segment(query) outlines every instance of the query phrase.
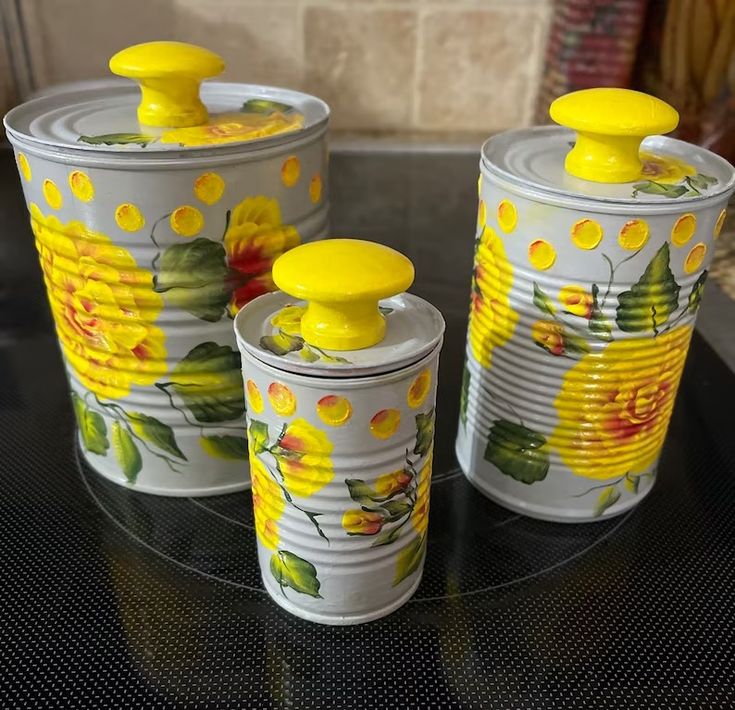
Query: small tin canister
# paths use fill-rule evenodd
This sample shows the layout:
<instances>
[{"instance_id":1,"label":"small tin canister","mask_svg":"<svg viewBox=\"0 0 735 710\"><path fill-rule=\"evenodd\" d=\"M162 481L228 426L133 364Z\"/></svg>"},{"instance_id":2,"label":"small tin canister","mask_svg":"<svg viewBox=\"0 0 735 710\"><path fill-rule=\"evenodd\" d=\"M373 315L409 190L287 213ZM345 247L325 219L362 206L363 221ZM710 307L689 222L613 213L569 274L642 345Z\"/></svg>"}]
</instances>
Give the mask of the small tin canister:
<instances>
[{"instance_id":1,"label":"small tin canister","mask_svg":"<svg viewBox=\"0 0 735 710\"><path fill-rule=\"evenodd\" d=\"M47 93L12 110L5 118L7 134L14 148L56 328L68 372L81 449L88 462L106 478L139 491L167 495L193 496L221 494L249 486L240 362L230 323L239 308L256 296L274 289L270 269L275 258L297 244L324 236L327 224L327 106L316 98L293 91L245 84L204 83L200 80L220 73L224 67L220 57L202 48L175 42L153 42L122 50L109 62L113 72L139 82L93 82L64 91Z\"/></svg>"},{"instance_id":2,"label":"small tin canister","mask_svg":"<svg viewBox=\"0 0 735 710\"><path fill-rule=\"evenodd\" d=\"M274 281L283 291L258 298L237 314L235 329L242 356L246 396L251 475L259 560L264 584L273 601L297 616L319 623L341 625L366 622L391 613L409 599L420 582L426 549L438 362L444 328L442 316L432 305L413 295L401 293L413 281L413 268L409 259L387 247L358 240L334 239L301 246L278 259L273 270Z\"/></svg>"},{"instance_id":3,"label":"small tin canister","mask_svg":"<svg viewBox=\"0 0 735 710\"><path fill-rule=\"evenodd\" d=\"M464 474L481 492L506 507L532 517L562 522L587 521L620 514L633 507L651 490L716 239L724 223L726 204L734 188L733 166L707 150L658 135L674 129L679 117L670 106L646 94L618 89L594 89L569 94L552 104L551 117L565 127L541 127L508 132L489 139L482 148L478 220L466 360L456 452Z\"/></svg>"}]
</instances>

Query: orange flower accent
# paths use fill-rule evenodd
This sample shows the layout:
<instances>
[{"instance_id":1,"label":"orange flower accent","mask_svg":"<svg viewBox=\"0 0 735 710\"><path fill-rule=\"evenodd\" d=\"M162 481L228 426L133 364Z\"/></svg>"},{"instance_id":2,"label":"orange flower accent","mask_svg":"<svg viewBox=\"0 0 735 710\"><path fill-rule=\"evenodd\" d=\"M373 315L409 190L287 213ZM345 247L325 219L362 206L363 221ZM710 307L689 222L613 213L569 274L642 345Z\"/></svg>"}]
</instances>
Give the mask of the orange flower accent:
<instances>
[{"instance_id":1,"label":"orange flower accent","mask_svg":"<svg viewBox=\"0 0 735 710\"><path fill-rule=\"evenodd\" d=\"M535 323L532 328L532 339L536 344L555 356L559 356L563 354L565 350L564 334L563 327L555 322L542 320Z\"/></svg>"},{"instance_id":2,"label":"orange flower accent","mask_svg":"<svg viewBox=\"0 0 735 710\"><path fill-rule=\"evenodd\" d=\"M350 509L345 512L342 519L342 528L350 535L364 535L368 536L377 534L383 527L385 520L382 514L375 512L367 511L360 509Z\"/></svg>"},{"instance_id":3,"label":"orange flower accent","mask_svg":"<svg viewBox=\"0 0 735 710\"><path fill-rule=\"evenodd\" d=\"M566 311L575 315L588 319L591 317L593 302L592 294L581 286L569 285L561 289L559 295L559 300L564 306Z\"/></svg>"}]
</instances>

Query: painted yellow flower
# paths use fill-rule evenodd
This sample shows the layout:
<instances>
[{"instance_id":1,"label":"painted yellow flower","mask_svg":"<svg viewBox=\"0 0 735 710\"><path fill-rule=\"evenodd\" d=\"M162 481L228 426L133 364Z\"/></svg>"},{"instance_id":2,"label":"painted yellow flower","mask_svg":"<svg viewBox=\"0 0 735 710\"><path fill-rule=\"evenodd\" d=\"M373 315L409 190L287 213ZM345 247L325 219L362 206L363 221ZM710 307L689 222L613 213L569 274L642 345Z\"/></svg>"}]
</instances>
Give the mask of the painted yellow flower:
<instances>
[{"instance_id":1,"label":"painted yellow flower","mask_svg":"<svg viewBox=\"0 0 735 710\"><path fill-rule=\"evenodd\" d=\"M268 114L232 113L216 115L208 124L200 126L173 129L164 133L159 140L163 143L177 143L183 146L201 146L253 140L291 131L298 130L303 124L303 116L299 114L285 115L279 112Z\"/></svg>"},{"instance_id":2,"label":"painted yellow flower","mask_svg":"<svg viewBox=\"0 0 735 710\"><path fill-rule=\"evenodd\" d=\"M642 174L646 179L663 184L674 184L679 182L686 177L695 175L696 171L694 167L675 158L668 156L657 156L649 153L641 152L640 157L643 164Z\"/></svg>"},{"instance_id":3,"label":"painted yellow flower","mask_svg":"<svg viewBox=\"0 0 735 710\"><path fill-rule=\"evenodd\" d=\"M518 320L518 315L510 306L509 295L513 280L513 270L507 258L502 241L491 227L485 227L477 248L472 282L471 305L469 321L469 339L473 354L480 364L485 367L490 367L493 349L506 343L513 333Z\"/></svg>"},{"instance_id":4,"label":"painted yellow flower","mask_svg":"<svg viewBox=\"0 0 735 710\"><path fill-rule=\"evenodd\" d=\"M275 290L271 274L272 265L277 257L300 243L299 234L293 226L282 224L280 210L277 200L261 196L246 198L233 209L231 217L224 239L228 265L245 277L245 283L234 291L230 305L232 311L236 312L244 305L259 295Z\"/></svg>"},{"instance_id":5,"label":"painted yellow flower","mask_svg":"<svg viewBox=\"0 0 735 710\"><path fill-rule=\"evenodd\" d=\"M277 523L285 509L285 502L282 490L270 474L263 463L252 452L249 458L252 487L253 508L255 521L256 534L261 544L271 550L276 550L279 540L279 528Z\"/></svg>"},{"instance_id":6,"label":"painted yellow flower","mask_svg":"<svg viewBox=\"0 0 735 710\"><path fill-rule=\"evenodd\" d=\"M430 452L427 459L419 472L419 478L416 495L416 501L411 518L411 523L419 536L423 536L426 532L428 528L430 493L431 478L433 458L433 452Z\"/></svg>"},{"instance_id":7,"label":"painted yellow flower","mask_svg":"<svg viewBox=\"0 0 735 710\"><path fill-rule=\"evenodd\" d=\"M306 308L302 306L296 306L290 305L279 310L271 319L271 324L285 333L292 336L301 336L301 321Z\"/></svg>"},{"instance_id":8,"label":"painted yellow flower","mask_svg":"<svg viewBox=\"0 0 735 710\"><path fill-rule=\"evenodd\" d=\"M576 475L596 479L606 479L630 473L643 473L654 463L663 444L685 360L691 333L690 327L681 326L652 339L626 339L613 342L601 351L585 354L565 375L561 389L554 403L559 417L559 423L549 441L558 451L562 460Z\"/></svg>"},{"instance_id":9,"label":"painted yellow flower","mask_svg":"<svg viewBox=\"0 0 735 710\"><path fill-rule=\"evenodd\" d=\"M565 350L564 331L563 327L554 321L540 320L534 323L531 334L534 343L548 352L556 356L562 355Z\"/></svg>"},{"instance_id":10,"label":"painted yellow flower","mask_svg":"<svg viewBox=\"0 0 735 710\"><path fill-rule=\"evenodd\" d=\"M381 513L359 509L350 509L343 514L342 521L342 526L348 535L361 535L368 536L377 534L381 529L385 522L385 518Z\"/></svg>"},{"instance_id":11,"label":"painted yellow flower","mask_svg":"<svg viewBox=\"0 0 735 710\"><path fill-rule=\"evenodd\" d=\"M559 293L559 302L564 306L564 310L575 315L588 319L591 317L593 302L592 294L583 287L578 285L569 285L562 288Z\"/></svg>"},{"instance_id":12,"label":"painted yellow flower","mask_svg":"<svg viewBox=\"0 0 735 710\"><path fill-rule=\"evenodd\" d=\"M379 497L386 498L406 490L412 479L411 474L404 469L400 469L391 473L381 475L376 479L375 486L375 491Z\"/></svg>"},{"instance_id":13,"label":"painted yellow flower","mask_svg":"<svg viewBox=\"0 0 735 710\"><path fill-rule=\"evenodd\" d=\"M333 479L334 473L330 455L333 450L333 445L326 434L302 418L298 418L289 424L279 442L280 452L276 455L286 488L292 495L307 497L319 491Z\"/></svg>"},{"instance_id":14,"label":"painted yellow flower","mask_svg":"<svg viewBox=\"0 0 735 710\"><path fill-rule=\"evenodd\" d=\"M36 204L30 204L31 220L58 335L67 360L84 386L99 395L114 399L128 395L132 385L152 385L166 370L165 334L153 325L163 305L161 297L152 290L153 280L150 272L138 267L132 255L125 249L112 243L106 235L90 230L80 222L61 223L54 215L45 217Z\"/></svg>"}]
</instances>

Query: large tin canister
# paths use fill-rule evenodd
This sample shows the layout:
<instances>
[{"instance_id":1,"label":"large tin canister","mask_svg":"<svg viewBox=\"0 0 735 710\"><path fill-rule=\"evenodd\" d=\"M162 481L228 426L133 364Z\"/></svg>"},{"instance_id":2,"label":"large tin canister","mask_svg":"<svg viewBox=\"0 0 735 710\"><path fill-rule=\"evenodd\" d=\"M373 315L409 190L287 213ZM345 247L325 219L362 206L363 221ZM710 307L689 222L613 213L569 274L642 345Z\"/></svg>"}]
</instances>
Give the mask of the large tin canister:
<instances>
[{"instance_id":1,"label":"large tin canister","mask_svg":"<svg viewBox=\"0 0 735 710\"><path fill-rule=\"evenodd\" d=\"M273 270L275 283L287 293L268 294L255 300L239 313L234 324L243 359L253 496L259 560L265 588L276 603L295 615L324 624L357 624L384 616L406 603L420 582L426 551L438 360L445 325L437 309L416 296L401 292L414 280L410 261L390 248L358 240L334 239L301 246L278 259Z\"/></svg>"},{"instance_id":2,"label":"large tin canister","mask_svg":"<svg viewBox=\"0 0 735 710\"><path fill-rule=\"evenodd\" d=\"M464 474L485 495L508 508L533 517L555 521L589 521L620 514L637 504L652 488L710 261L734 184L732 166L711 152L657 134L673 130L679 118L671 107L642 93L613 89L596 89L569 94L552 104L551 117L566 127L542 127L508 132L489 139L482 148L478 220L467 349L456 452Z\"/></svg>"},{"instance_id":3,"label":"large tin canister","mask_svg":"<svg viewBox=\"0 0 735 710\"><path fill-rule=\"evenodd\" d=\"M92 82L86 87L44 95L12 110L4 119L8 137L13 144L54 319L68 374L83 456L105 478L147 493L188 496L221 494L249 486L240 359L232 332L232 317L250 299L274 289L270 271L273 259L297 244L324 236L327 223L327 106L318 99L297 92L254 85L204 83L199 91L199 80L220 73L223 61L209 51L182 43L157 42L124 49L111 60L111 69L142 84Z\"/></svg>"}]
</instances>

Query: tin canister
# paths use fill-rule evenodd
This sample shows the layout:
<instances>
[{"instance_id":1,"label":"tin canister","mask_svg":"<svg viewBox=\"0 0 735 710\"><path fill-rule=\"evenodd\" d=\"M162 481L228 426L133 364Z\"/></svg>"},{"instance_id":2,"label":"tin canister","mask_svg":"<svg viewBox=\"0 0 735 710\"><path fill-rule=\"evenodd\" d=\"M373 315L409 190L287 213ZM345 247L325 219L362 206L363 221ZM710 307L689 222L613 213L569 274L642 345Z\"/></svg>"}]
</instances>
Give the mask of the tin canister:
<instances>
[{"instance_id":1,"label":"tin canister","mask_svg":"<svg viewBox=\"0 0 735 710\"><path fill-rule=\"evenodd\" d=\"M199 80L222 71L222 60L207 50L179 43L161 42L132 47L112 57L113 72L135 79L142 85L92 82L85 88L42 96L12 110L5 119L8 137L13 144L56 328L69 377L81 448L87 461L106 478L141 491L165 495L198 496L230 492L249 487L240 358L232 333L232 317L250 299L274 289L270 271L274 258L301 242L323 237L327 223L327 106L316 98L293 91L252 85L204 83L199 94Z\"/></svg>"},{"instance_id":2,"label":"tin canister","mask_svg":"<svg viewBox=\"0 0 735 710\"><path fill-rule=\"evenodd\" d=\"M275 602L293 614L318 623L342 625L366 622L389 614L408 600L420 582L426 552L438 360L445 325L437 309L419 298L402 292L414 280L410 260L387 247L358 240L335 239L301 246L278 259L273 271L276 284L286 292L260 296L237 315L235 328L243 359L253 497L259 559L264 586Z\"/></svg>"},{"instance_id":3,"label":"tin canister","mask_svg":"<svg viewBox=\"0 0 735 710\"><path fill-rule=\"evenodd\" d=\"M638 503L652 488L709 265L733 187L733 168L726 161L700 148L658 135L676 127L677 113L661 101L637 92L597 88L568 95L552 104L552 118L578 133L557 126L506 132L487 141L482 150L478 219L467 349L456 452L463 472L480 491L503 506L532 517L562 522L589 521L622 513Z\"/></svg>"}]
</instances>

